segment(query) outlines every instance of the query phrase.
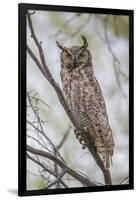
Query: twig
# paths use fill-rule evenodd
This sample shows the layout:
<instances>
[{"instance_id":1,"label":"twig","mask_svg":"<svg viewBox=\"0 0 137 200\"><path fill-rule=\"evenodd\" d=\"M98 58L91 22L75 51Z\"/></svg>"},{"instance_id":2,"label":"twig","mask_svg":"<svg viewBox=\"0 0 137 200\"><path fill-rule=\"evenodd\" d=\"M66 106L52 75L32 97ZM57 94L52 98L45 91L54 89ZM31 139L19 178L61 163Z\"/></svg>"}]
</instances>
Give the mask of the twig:
<instances>
[{"instance_id":1,"label":"twig","mask_svg":"<svg viewBox=\"0 0 137 200\"><path fill-rule=\"evenodd\" d=\"M85 22L81 24L75 32L72 33L74 34L71 34L71 38L77 35L81 30L82 29L85 27L90 20L91 19L91 15L89 15L85 21L83 21Z\"/></svg>"},{"instance_id":2,"label":"twig","mask_svg":"<svg viewBox=\"0 0 137 200\"><path fill-rule=\"evenodd\" d=\"M29 54L32 58L36 64L39 68L43 75L45 76L45 73L41 64L37 58L27 44L27 50Z\"/></svg>"},{"instance_id":3,"label":"twig","mask_svg":"<svg viewBox=\"0 0 137 200\"><path fill-rule=\"evenodd\" d=\"M58 143L57 148L58 150L62 147L66 140L70 132L70 127L69 127L63 137L59 144Z\"/></svg>"},{"instance_id":4,"label":"twig","mask_svg":"<svg viewBox=\"0 0 137 200\"><path fill-rule=\"evenodd\" d=\"M47 189L60 182L61 178L65 175L66 171L64 169L60 174L56 179L57 180L55 180L46 187L45 189Z\"/></svg>"},{"instance_id":5,"label":"twig","mask_svg":"<svg viewBox=\"0 0 137 200\"><path fill-rule=\"evenodd\" d=\"M59 171L58 166L55 162L54 165L54 170L57 177L59 176ZM56 182L56 188L60 188L60 183L58 182ZM56 152L53 153L56 155Z\"/></svg>"},{"instance_id":6,"label":"twig","mask_svg":"<svg viewBox=\"0 0 137 200\"><path fill-rule=\"evenodd\" d=\"M88 17L84 22L85 23L83 23L71 34L70 35L71 40L74 36L75 37L79 32L80 34L80 32L87 24L90 20L91 16L90 14ZM61 40L63 41L63 42L67 40L67 38L65 38Z\"/></svg>"},{"instance_id":7,"label":"twig","mask_svg":"<svg viewBox=\"0 0 137 200\"><path fill-rule=\"evenodd\" d=\"M28 100L31 107L35 115L36 116L37 116L38 121L40 125L41 131L35 126L33 125L35 124L30 123L32 122L27 121L31 126L40 132L51 145L53 149L57 154L59 157L60 155L60 157L64 162L64 160L61 156L58 150L49 138L50 137L47 137L42 126L40 118L37 114L34 108L33 107L33 106L29 97L28 96Z\"/></svg>"},{"instance_id":8,"label":"twig","mask_svg":"<svg viewBox=\"0 0 137 200\"><path fill-rule=\"evenodd\" d=\"M125 73L125 72L120 69L119 64L120 66L120 62L119 60L112 49L112 47L111 47L107 31L108 27L107 29L107 25L105 25L105 24L108 19L108 15L107 17L103 17L103 18L99 16L96 16L98 19L102 21L104 32L104 37L102 37L102 31L101 34L98 30L98 28L96 31L100 39L106 44L108 49L116 63L116 66L114 67L117 67L118 72L125 80L129 80L128 76ZM118 38L119 33L116 21L117 21L116 16L113 16L114 25L115 29L115 33ZM94 22L96 27L96 22L97 24L96 20ZM114 65L114 62L113 63Z\"/></svg>"},{"instance_id":9,"label":"twig","mask_svg":"<svg viewBox=\"0 0 137 200\"><path fill-rule=\"evenodd\" d=\"M63 158L61 156L58 150L51 141L45 134L44 132L43 134L43 131L37 128L34 124L27 120L27 123L30 125L36 130L43 135L50 144L51 145L53 149L60 158L61 158L63 162L65 162Z\"/></svg>"},{"instance_id":10,"label":"twig","mask_svg":"<svg viewBox=\"0 0 137 200\"><path fill-rule=\"evenodd\" d=\"M69 23L70 25L70 22L81 15L81 13L78 13L76 14L70 18L70 19L66 21L59 31L52 36L56 37L61 33L64 28L68 26Z\"/></svg>"},{"instance_id":11,"label":"twig","mask_svg":"<svg viewBox=\"0 0 137 200\"><path fill-rule=\"evenodd\" d=\"M107 17L103 20L104 26L104 35L107 46L107 47L109 51L112 56L113 60L113 64L114 70L115 75L118 86L124 98L125 98L127 97L122 88L121 83L119 76L119 73L123 76L125 77L125 74L121 72L123 71L119 70L120 66L120 62L112 48L110 44L110 42L108 34L108 29L107 31L108 27L107 28L108 24L108 17Z\"/></svg>"},{"instance_id":12,"label":"twig","mask_svg":"<svg viewBox=\"0 0 137 200\"><path fill-rule=\"evenodd\" d=\"M47 168L44 166L46 165L44 165L40 162L35 159L27 153L27 157L31 160L37 164L41 167L42 167L44 171L48 171L47 172L55 177L57 177L55 173ZM67 188L67 185L61 180L60 179L61 184L66 188Z\"/></svg>"},{"instance_id":13,"label":"twig","mask_svg":"<svg viewBox=\"0 0 137 200\"><path fill-rule=\"evenodd\" d=\"M114 14L113 19L115 30L115 34L118 38L119 36L119 32L117 24L117 19L118 21L116 14L115 16Z\"/></svg>"},{"instance_id":14,"label":"twig","mask_svg":"<svg viewBox=\"0 0 137 200\"><path fill-rule=\"evenodd\" d=\"M66 140L70 131L70 127L69 127L64 135L62 139L58 145L56 147L58 150L62 147ZM56 163L55 164L54 166L56 175L58 176L58 167ZM57 183L56 186L56 188L60 188L60 185L58 181L55 183ZM55 154L56 156L56 151Z\"/></svg>"},{"instance_id":15,"label":"twig","mask_svg":"<svg viewBox=\"0 0 137 200\"><path fill-rule=\"evenodd\" d=\"M32 147L28 145L27 146L27 151L33 154L41 156L49 159L52 160L52 161L57 163L57 165L58 165L63 169L65 169L66 173L67 173L71 176L78 180L80 182L81 182L82 185L87 186L96 186L96 184L92 182L88 179L82 176L71 169L72 168L67 167L67 165L61 160L54 155L48 152L43 151Z\"/></svg>"},{"instance_id":16,"label":"twig","mask_svg":"<svg viewBox=\"0 0 137 200\"><path fill-rule=\"evenodd\" d=\"M28 135L27 136L27 137L35 141L36 142L42 147L47 150L47 146L46 148L45 143L44 145L37 139L32 136Z\"/></svg>"},{"instance_id":17,"label":"twig","mask_svg":"<svg viewBox=\"0 0 137 200\"><path fill-rule=\"evenodd\" d=\"M29 93L31 92L27 92L27 96L37 101L41 102L41 103L49 108L49 105L39 98L37 98L33 96L32 97Z\"/></svg>"},{"instance_id":18,"label":"twig","mask_svg":"<svg viewBox=\"0 0 137 200\"><path fill-rule=\"evenodd\" d=\"M119 184L128 184L129 182L129 176L128 176L126 177L125 177L121 180Z\"/></svg>"}]
</instances>

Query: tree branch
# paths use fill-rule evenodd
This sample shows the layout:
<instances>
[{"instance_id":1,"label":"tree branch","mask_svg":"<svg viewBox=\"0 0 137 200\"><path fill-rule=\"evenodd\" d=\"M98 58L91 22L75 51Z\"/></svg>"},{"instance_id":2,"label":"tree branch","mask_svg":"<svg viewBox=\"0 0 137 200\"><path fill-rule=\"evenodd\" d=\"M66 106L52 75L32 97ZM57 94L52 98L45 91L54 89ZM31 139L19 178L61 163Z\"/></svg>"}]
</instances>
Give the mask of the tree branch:
<instances>
[{"instance_id":1,"label":"tree branch","mask_svg":"<svg viewBox=\"0 0 137 200\"><path fill-rule=\"evenodd\" d=\"M50 137L47 137L45 133L42 125L41 122L40 118L36 112L36 110L34 109L29 96L28 95L28 100L31 107L35 115L36 116L37 116L38 123L40 124L40 128L42 129L39 129L32 123L27 120L27 123L30 125L40 133L44 136L44 137L51 145L53 149L56 153L59 157L60 155L60 157L64 162L64 160L61 156L58 150L49 138Z\"/></svg>"},{"instance_id":2,"label":"tree branch","mask_svg":"<svg viewBox=\"0 0 137 200\"><path fill-rule=\"evenodd\" d=\"M51 188L51 187L60 182L61 178L65 175L66 171L64 169L58 176L56 179L57 180L55 180L46 187L45 189Z\"/></svg>"},{"instance_id":3,"label":"tree branch","mask_svg":"<svg viewBox=\"0 0 137 200\"><path fill-rule=\"evenodd\" d=\"M83 22L73 33L71 33L69 38L71 38L71 39L77 35L83 28L84 30L85 25L86 27L91 18L91 15L89 15L85 21L84 20L84 24ZM63 42L67 40L65 37L62 41L63 41Z\"/></svg>"},{"instance_id":4,"label":"tree branch","mask_svg":"<svg viewBox=\"0 0 137 200\"><path fill-rule=\"evenodd\" d=\"M75 15L70 18L70 19L66 21L58 32L53 35L55 37L57 37L62 31L64 29L70 24L71 21L72 23L72 20L76 20L74 19L78 17L82 14L80 13L76 13Z\"/></svg>"},{"instance_id":5,"label":"tree branch","mask_svg":"<svg viewBox=\"0 0 137 200\"><path fill-rule=\"evenodd\" d=\"M40 162L35 159L27 153L27 157L31 160L37 164L42 168L43 168L43 170L48 172L50 174L57 178L56 174L52 171L47 168L48 167L44 167L46 166L44 165ZM61 180L59 180L60 183L66 188L67 188L67 185Z\"/></svg>"},{"instance_id":6,"label":"tree branch","mask_svg":"<svg viewBox=\"0 0 137 200\"><path fill-rule=\"evenodd\" d=\"M70 132L70 128L69 126L65 133L63 137L62 138L62 139L59 144L58 144L56 148L59 150L63 145L65 142Z\"/></svg>"},{"instance_id":7,"label":"tree branch","mask_svg":"<svg viewBox=\"0 0 137 200\"><path fill-rule=\"evenodd\" d=\"M119 65L120 67L120 62L112 48L110 42L108 34L108 20L109 18L107 17L103 19L104 31L105 42L106 42L108 50L110 53L113 59L113 66L116 79L118 86L124 98L128 98L127 97L122 87L119 75L119 72L125 79L126 76L126 79L127 79L126 75L124 74L125 73L121 71Z\"/></svg>"},{"instance_id":8,"label":"tree branch","mask_svg":"<svg viewBox=\"0 0 137 200\"><path fill-rule=\"evenodd\" d=\"M64 170L65 170L65 172L69 174L71 176L78 180L80 182L81 182L82 185L87 186L96 186L96 184L92 182L88 179L82 176L71 169L72 168L67 167L67 165L61 160L54 155L48 152L43 151L32 147L28 145L27 146L27 151L33 154L41 156L49 159L53 161L54 162Z\"/></svg>"}]
</instances>

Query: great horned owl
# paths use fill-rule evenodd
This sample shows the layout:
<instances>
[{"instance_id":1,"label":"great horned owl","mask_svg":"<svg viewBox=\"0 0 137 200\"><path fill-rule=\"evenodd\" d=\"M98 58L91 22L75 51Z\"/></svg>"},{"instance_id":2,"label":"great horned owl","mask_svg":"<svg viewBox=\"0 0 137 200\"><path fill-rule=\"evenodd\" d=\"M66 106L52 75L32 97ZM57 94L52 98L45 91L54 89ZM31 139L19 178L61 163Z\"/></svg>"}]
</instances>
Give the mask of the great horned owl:
<instances>
[{"instance_id":1,"label":"great horned owl","mask_svg":"<svg viewBox=\"0 0 137 200\"><path fill-rule=\"evenodd\" d=\"M87 41L85 36L82 36L83 42L82 46L76 46L66 47L61 44L57 41L57 46L62 50L61 55L61 74L60 72L63 87L63 91L70 110L71 110L77 119L81 127L85 130L85 134L87 139L84 139L85 144L92 145L96 150L98 154L102 160L104 164L105 168L109 168L113 153L114 144L111 127L109 125L105 102L98 82L95 77L93 68L92 63L92 57L89 50L87 49L88 45Z\"/></svg>"}]
</instances>

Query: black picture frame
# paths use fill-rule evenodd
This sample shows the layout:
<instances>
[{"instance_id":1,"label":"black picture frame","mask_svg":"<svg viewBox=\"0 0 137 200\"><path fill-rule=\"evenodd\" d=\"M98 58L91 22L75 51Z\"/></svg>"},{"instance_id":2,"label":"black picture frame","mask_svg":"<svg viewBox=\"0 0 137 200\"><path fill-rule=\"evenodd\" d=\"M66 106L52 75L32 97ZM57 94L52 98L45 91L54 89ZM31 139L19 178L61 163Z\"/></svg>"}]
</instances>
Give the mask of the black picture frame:
<instances>
[{"instance_id":1,"label":"black picture frame","mask_svg":"<svg viewBox=\"0 0 137 200\"><path fill-rule=\"evenodd\" d=\"M19 71L18 78L19 76L18 82L19 86L18 89L19 109L19 120L18 122L19 126L18 133L19 131L18 140L18 196L42 195L53 194L70 193L93 192L105 191L124 190L134 189L134 137L133 133L134 121L134 69L133 65L134 55L134 34L133 36L134 30L134 11L132 10L113 9L99 8L80 7L64 6L52 5L30 4L26 4L22 3L18 5L18 25L19 29L18 32L19 48L18 59ZM29 9L32 10L61 11L83 13L90 13L103 14L124 15L129 16L129 134L129 184L121 185L110 185L89 187L71 188L61 189L39 190L31 190L27 191L26 186L26 14Z\"/></svg>"}]
</instances>

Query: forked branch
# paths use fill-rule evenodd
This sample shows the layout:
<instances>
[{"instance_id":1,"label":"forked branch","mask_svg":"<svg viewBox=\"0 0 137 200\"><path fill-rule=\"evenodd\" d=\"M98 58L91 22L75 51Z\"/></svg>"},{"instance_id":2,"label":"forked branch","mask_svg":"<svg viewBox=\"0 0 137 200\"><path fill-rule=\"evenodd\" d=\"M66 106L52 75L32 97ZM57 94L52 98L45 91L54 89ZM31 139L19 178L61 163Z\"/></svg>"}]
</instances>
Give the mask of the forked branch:
<instances>
[{"instance_id":1,"label":"forked branch","mask_svg":"<svg viewBox=\"0 0 137 200\"><path fill-rule=\"evenodd\" d=\"M88 179L79 174L70 168L61 160L54 155L48 152L45 152L45 151L34 148L28 145L27 146L27 151L30 153L41 156L42 157L47 158L51 160L57 164L58 166L62 168L63 172L62 176L66 173L78 180L83 186L96 186L96 184L92 182Z\"/></svg>"}]
</instances>

